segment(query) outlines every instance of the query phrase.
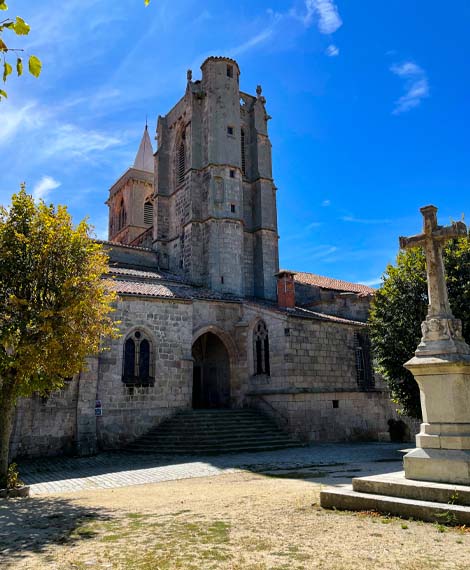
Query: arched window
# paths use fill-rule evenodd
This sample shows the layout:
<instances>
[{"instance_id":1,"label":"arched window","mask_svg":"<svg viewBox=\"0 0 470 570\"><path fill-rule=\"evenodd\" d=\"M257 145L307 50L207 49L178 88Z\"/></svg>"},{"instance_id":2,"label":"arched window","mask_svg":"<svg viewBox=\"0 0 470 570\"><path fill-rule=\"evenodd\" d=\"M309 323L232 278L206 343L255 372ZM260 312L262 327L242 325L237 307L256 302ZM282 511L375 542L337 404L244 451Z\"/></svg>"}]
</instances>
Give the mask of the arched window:
<instances>
[{"instance_id":1,"label":"arched window","mask_svg":"<svg viewBox=\"0 0 470 570\"><path fill-rule=\"evenodd\" d=\"M245 132L243 128L241 130L241 160L242 172L245 177L246 174L246 151Z\"/></svg>"},{"instance_id":2,"label":"arched window","mask_svg":"<svg viewBox=\"0 0 470 570\"><path fill-rule=\"evenodd\" d=\"M124 343L123 362L123 382L129 385L148 386L153 385L154 381L153 373L152 344L141 331L137 330L130 334Z\"/></svg>"},{"instance_id":3,"label":"arched window","mask_svg":"<svg viewBox=\"0 0 470 570\"><path fill-rule=\"evenodd\" d=\"M183 183L186 169L185 144L184 137L180 143L177 150L176 167L176 178L178 184Z\"/></svg>"},{"instance_id":4,"label":"arched window","mask_svg":"<svg viewBox=\"0 0 470 570\"><path fill-rule=\"evenodd\" d=\"M147 201L144 205L144 224L149 225L153 225L153 205L151 202Z\"/></svg>"},{"instance_id":5,"label":"arched window","mask_svg":"<svg viewBox=\"0 0 470 570\"><path fill-rule=\"evenodd\" d=\"M120 206L118 212L118 222L117 227L118 231L124 228L126 224L127 220L127 216L126 211L123 200L121 200Z\"/></svg>"},{"instance_id":6,"label":"arched window","mask_svg":"<svg viewBox=\"0 0 470 570\"><path fill-rule=\"evenodd\" d=\"M254 375L270 375L269 339L267 327L264 321L259 321L256 325L253 333L254 363Z\"/></svg>"}]
</instances>

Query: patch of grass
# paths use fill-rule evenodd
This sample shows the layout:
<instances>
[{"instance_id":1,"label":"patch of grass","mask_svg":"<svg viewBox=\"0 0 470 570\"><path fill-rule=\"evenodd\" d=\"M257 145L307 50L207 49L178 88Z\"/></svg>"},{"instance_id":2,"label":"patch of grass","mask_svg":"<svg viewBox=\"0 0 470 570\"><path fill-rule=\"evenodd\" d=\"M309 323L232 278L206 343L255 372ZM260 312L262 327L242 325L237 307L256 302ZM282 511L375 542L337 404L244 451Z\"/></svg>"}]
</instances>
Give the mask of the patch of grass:
<instances>
[{"instance_id":1,"label":"patch of grass","mask_svg":"<svg viewBox=\"0 0 470 570\"><path fill-rule=\"evenodd\" d=\"M125 537L125 535L113 534L111 535L106 535L101 538L101 541L104 542L115 542Z\"/></svg>"},{"instance_id":2,"label":"patch of grass","mask_svg":"<svg viewBox=\"0 0 470 570\"><path fill-rule=\"evenodd\" d=\"M405 523L402 523L401 526L402 529L406 530L410 527Z\"/></svg>"}]
</instances>

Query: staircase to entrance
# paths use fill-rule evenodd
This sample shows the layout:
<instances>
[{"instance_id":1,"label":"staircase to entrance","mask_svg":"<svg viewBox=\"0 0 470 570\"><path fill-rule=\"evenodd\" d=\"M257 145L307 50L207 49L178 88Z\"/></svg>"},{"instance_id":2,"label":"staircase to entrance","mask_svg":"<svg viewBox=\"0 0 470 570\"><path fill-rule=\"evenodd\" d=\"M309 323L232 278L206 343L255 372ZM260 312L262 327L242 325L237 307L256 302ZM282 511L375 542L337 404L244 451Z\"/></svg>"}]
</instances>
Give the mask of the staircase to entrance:
<instances>
[{"instance_id":1,"label":"staircase to entrance","mask_svg":"<svg viewBox=\"0 0 470 570\"><path fill-rule=\"evenodd\" d=\"M256 410L246 408L244 409L202 409L181 411L151 430L127 447L127 451L145 454L219 454L231 452L255 452L275 450L302 446L301 442L293 438L280 429L273 420Z\"/></svg>"}]
</instances>

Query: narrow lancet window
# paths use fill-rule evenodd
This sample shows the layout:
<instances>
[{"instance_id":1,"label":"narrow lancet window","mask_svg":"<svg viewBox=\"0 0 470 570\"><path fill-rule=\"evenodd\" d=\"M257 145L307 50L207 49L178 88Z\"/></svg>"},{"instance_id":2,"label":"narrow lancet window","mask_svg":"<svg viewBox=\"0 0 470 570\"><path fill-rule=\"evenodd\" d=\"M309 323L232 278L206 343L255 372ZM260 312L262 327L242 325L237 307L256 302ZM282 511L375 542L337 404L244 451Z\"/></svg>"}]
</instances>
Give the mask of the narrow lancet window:
<instances>
[{"instance_id":1,"label":"narrow lancet window","mask_svg":"<svg viewBox=\"0 0 470 570\"><path fill-rule=\"evenodd\" d=\"M129 335L124 344L123 361L123 382L128 385L137 386L150 386L154 384L153 371L153 356L152 344L141 331L135 331Z\"/></svg>"},{"instance_id":2,"label":"narrow lancet window","mask_svg":"<svg viewBox=\"0 0 470 570\"><path fill-rule=\"evenodd\" d=\"M254 353L254 375L270 375L270 360L269 337L266 325L263 321L259 321L256 325L253 333Z\"/></svg>"}]
</instances>

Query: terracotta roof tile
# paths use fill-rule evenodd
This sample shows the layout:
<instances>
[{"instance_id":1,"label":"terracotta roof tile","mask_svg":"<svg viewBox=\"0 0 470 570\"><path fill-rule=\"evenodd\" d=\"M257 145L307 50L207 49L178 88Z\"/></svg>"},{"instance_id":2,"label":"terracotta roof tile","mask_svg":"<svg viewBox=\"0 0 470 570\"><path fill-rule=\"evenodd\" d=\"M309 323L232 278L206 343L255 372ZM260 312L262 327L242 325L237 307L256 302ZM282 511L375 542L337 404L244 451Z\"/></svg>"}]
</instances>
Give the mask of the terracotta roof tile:
<instances>
[{"instance_id":1,"label":"terracotta roof tile","mask_svg":"<svg viewBox=\"0 0 470 570\"><path fill-rule=\"evenodd\" d=\"M294 281L303 285L311 285L326 289L330 289L345 292L351 292L366 296L375 294L375 290L368 286L362 284L352 283L341 280L305 272L295 272Z\"/></svg>"}]
</instances>

